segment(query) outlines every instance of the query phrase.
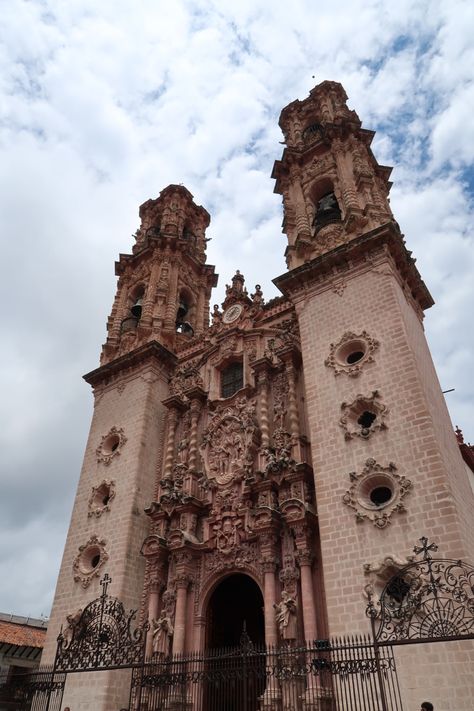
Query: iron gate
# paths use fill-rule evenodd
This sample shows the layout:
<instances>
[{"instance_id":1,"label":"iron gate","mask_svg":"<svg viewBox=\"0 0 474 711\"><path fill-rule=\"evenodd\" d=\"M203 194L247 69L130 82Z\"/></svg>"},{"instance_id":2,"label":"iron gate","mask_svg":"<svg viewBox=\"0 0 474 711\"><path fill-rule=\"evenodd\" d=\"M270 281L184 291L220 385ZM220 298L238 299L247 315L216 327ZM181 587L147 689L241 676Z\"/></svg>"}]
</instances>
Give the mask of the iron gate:
<instances>
[{"instance_id":1,"label":"iron gate","mask_svg":"<svg viewBox=\"0 0 474 711\"><path fill-rule=\"evenodd\" d=\"M421 558L410 563L400 569L386 584L378 600L373 591L369 591L369 601L366 612L371 622L374 643L379 647L406 644L440 642L474 639L474 567L460 560L433 558L430 553L438 551L437 545L429 542L425 536L420 539L421 546L414 546L414 553Z\"/></svg>"},{"instance_id":2,"label":"iron gate","mask_svg":"<svg viewBox=\"0 0 474 711\"><path fill-rule=\"evenodd\" d=\"M438 549L423 536L414 551L419 558L400 569L386 584L379 598L372 591L366 611L371 622L372 636L350 637L297 644L293 642L280 647L258 647L244 633L239 647L168 657L158 653L146 660L145 645L148 623L131 629L137 611L126 613L122 602L106 593L111 581L107 573L101 581L102 594L82 611L68 617L68 627L59 634L55 661L52 667L37 670L0 688L0 702L7 698L12 711L60 711L66 674L101 670L128 669L132 671L128 711L160 711L166 708L175 711L257 711L263 709L284 708L293 711L343 711L403 711L393 652L395 645L457 640L474 639L474 568L460 560L432 558L431 553Z\"/></svg>"},{"instance_id":3,"label":"iron gate","mask_svg":"<svg viewBox=\"0 0 474 711\"><path fill-rule=\"evenodd\" d=\"M316 641L310 644L295 644L278 647L254 646L247 637L243 636L240 647L219 649L206 652L151 660L133 671L130 701L130 711L137 711L142 708L154 711L169 709L180 711L251 711L282 708L294 711L313 709L320 711L402 711L394 658L391 648L377 649L368 636Z\"/></svg>"}]
</instances>

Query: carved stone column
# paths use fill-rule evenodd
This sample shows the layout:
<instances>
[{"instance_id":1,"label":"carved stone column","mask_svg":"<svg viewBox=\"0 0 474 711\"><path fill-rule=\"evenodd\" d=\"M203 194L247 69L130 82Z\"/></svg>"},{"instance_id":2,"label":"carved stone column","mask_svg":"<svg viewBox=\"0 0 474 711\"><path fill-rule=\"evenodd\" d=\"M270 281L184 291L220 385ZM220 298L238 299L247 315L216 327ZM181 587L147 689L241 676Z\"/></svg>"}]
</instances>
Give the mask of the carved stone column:
<instances>
[{"instance_id":1,"label":"carved stone column","mask_svg":"<svg viewBox=\"0 0 474 711\"><path fill-rule=\"evenodd\" d=\"M126 306L128 295L126 285L122 277L120 278L118 284L117 292L114 304L112 309L113 321L109 334L108 341L111 345L116 345L120 337L121 327L121 323L126 314Z\"/></svg>"},{"instance_id":2,"label":"carved stone column","mask_svg":"<svg viewBox=\"0 0 474 711\"><path fill-rule=\"evenodd\" d=\"M150 577L148 607L148 622L150 626L147 636L146 645L146 656L147 658L151 657L153 650L153 620L158 620L159 606L159 594L160 588L158 572L153 572Z\"/></svg>"},{"instance_id":3,"label":"carved stone column","mask_svg":"<svg viewBox=\"0 0 474 711\"><path fill-rule=\"evenodd\" d=\"M158 282L161 266L159 262L155 262L152 268L144 302L141 320L141 325L151 328L153 307L155 302L155 293Z\"/></svg>"},{"instance_id":4,"label":"carved stone column","mask_svg":"<svg viewBox=\"0 0 474 711\"><path fill-rule=\"evenodd\" d=\"M171 263L171 272L169 281L168 298L168 302L166 308L164 324L164 329L168 331L175 331L176 318L178 305L177 300L178 296L177 292L178 284L178 268L176 263Z\"/></svg>"},{"instance_id":5,"label":"carved stone column","mask_svg":"<svg viewBox=\"0 0 474 711\"><path fill-rule=\"evenodd\" d=\"M276 620L275 616L276 592L276 581L275 577L276 567L276 562L270 559L266 559L263 563L262 567L264 572L264 613L265 635L265 641L266 645L277 645L278 639Z\"/></svg>"},{"instance_id":6,"label":"carved stone column","mask_svg":"<svg viewBox=\"0 0 474 711\"><path fill-rule=\"evenodd\" d=\"M276 563L272 556L265 556L262 565L264 576L264 613L265 635L265 642L266 646L277 646L278 642L278 637L275 613L276 595ZM266 689L262 699L260 708L263 710L275 708L273 704L274 700L281 697L281 692L276 678L272 675L268 680Z\"/></svg>"},{"instance_id":7,"label":"carved stone column","mask_svg":"<svg viewBox=\"0 0 474 711\"><path fill-rule=\"evenodd\" d=\"M313 582L311 569L313 557L309 550L303 550L296 555L300 566L302 606L304 633L305 639L310 643L314 641L317 637L317 631L316 614L314 600Z\"/></svg>"},{"instance_id":8,"label":"carved stone column","mask_svg":"<svg viewBox=\"0 0 474 711\"><path fill-rule=\"evenodd\" d=\"M176 430L178 419L178 412L183 409L184 405L178 397L173 396L164 401L164 403L168 409L167 422L167 428L165 452L163 471L163 479L170 479L174 460L175 450L175 442ZM158 497L158 485L156 495Z\"/></svg>"},{"instance_id":9,"label":"carved stone column","mask_svg":"<svg viewBox=\"0 0 474 711\"><path fill-rule=\"evenodd\" d=\"M292 443L293 455L294 459L298 462L302 461L302 455L300 441L300 430L296 383L296 365L299 361L300 355L292 346L278 350L278 355L284 361L288 384L288 410L290 431Z\"/></svg>"},{"instance_id":10,"label":"carved stone column","mask_svg":"<svg viewBox=\"0 0 474 711\"><path fill-rule=\"evenodd\" d=\"M176 588L177 592L174 627L173 648L173 655L178 654L182 654L185 650L186 624L187 594L187 590L190 580L189 574L181 574L176 577Z\"/></svg>"},{"instance_id":11,"label":"carved stone column","mask_svg":"<svg viewBox=\"0 0 474 711\"><path fill-rule=\"evenodd\" d=\"M259 422L261 434L261 450L268 448L270 443L270 426L268 402L268 394L269 372L272 366L271 361L266 357L254 361L252 365L255 375L256 382L259 395ZM264 457L260 452L259 457L259 468L263 470L267 464Z\"/></svg>"}]
</instances>

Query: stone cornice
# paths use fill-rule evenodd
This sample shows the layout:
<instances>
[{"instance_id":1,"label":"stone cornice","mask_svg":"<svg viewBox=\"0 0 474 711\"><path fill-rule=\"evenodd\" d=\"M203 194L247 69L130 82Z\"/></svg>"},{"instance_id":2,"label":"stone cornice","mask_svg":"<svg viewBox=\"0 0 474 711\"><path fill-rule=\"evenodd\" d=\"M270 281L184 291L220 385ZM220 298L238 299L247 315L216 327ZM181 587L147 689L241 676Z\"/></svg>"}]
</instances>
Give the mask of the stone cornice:
<instances>
[{"instance_id":1,"label":"stone cornice","mask_svg":"<svg viewBox=\"0 0 474 711\"><path fill-rule=\"evenodd\" d=\"M120 253L119 260L115 262L115 274L118 276L122 275L128 265L135 266L143 261L151 260L157 247L160 251L167 250L174 252L179 252L181 258L189 261L190 265L197 269L199 274L206 277L212 287L217 286L218 275L214 273L215 267L199 259L189 251L189 241L179 238L172 234L160 233L159 234L147 236L143 245L136 245L133 254Z\"/></svg>"},{"instance_id":2,"label":"stone cornice","mask_svg":"<svg viewBox=\"0 0 474 711\"><path fill-rule=\"evenodd\" d=\"M83 376L84 380L92 386L106 385L111 379L124 371L135 369L149 362L157 362L161 368L170 371L174 368L177 360L175 355L162 345L156 341L151 341L136 349L90 372Z\"/></svg>"},{"instance_id":3,"label":"stone cornice","mask_svg":"<svg viewBox=\"0 0 474 711\"><path fill-rule=\"evenodd\" d=\"M402 279L408 286L415 300L423 310L431 307L434 302L415 265L415 260L405 245L403 238L395 222L389 222L340 246L274 279L274 283L286 297L294 297L298 292L307 291L309 285L322 281L326 278L333 279L335 271L340 275L346 274L359 263L365 260L382 248L388 251Z\"/></svg>"}]
</instances>

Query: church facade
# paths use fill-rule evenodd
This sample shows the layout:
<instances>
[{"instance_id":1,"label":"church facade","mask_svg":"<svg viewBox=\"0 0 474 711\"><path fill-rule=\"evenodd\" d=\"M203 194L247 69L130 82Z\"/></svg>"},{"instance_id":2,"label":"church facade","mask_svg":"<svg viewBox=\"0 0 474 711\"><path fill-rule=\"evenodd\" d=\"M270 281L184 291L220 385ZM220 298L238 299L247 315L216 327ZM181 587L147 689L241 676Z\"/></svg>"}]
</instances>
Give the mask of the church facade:
<instances>
[{"instance_id":1,"label":"church facade","mask_svg":"<svg viewBox=\"0 0 474 711\"><path fill-rule=\"evenodd\" d=\"M100 593L99 582L105 571L112 577L114 594L150 623L147 654L179 654L237 644L243 628L254 642L271 645L367 632L367 594L378 595L391 575L409 561L414 544L422 535L442 543L444 557L474 560L473 494L423 332L423 311L434 304L389 207L390 169L378 164L370 148L374 133L363 128L340 83L322 82L305 100L293 102L280 113L285 148L271 175L283 200L287 271L274 280L282 295L266 303L260 284L248 289L239 270L227 286L224 303L209 308L217 276L206 260L206 229L211 218L184 186L171 185L140 207L140 224L132 250L116 263L118 283L99 367L84 377L94 390L94 413L48 630L45 658L52 661L59 628ZM470 709L474 683L465 680L473 652L423 646L423 654L406 648L399 653L399 675L406 708L418 708L422 698L437 698L440 708ZM126 706L126 691L111 673L100 672L87 681L69 678L63 704L71 708L110 711ZM279 708L277 691L261 700L261 708ZM442 656L443 683L433 671Z\"/></svg>"}]
</instances>

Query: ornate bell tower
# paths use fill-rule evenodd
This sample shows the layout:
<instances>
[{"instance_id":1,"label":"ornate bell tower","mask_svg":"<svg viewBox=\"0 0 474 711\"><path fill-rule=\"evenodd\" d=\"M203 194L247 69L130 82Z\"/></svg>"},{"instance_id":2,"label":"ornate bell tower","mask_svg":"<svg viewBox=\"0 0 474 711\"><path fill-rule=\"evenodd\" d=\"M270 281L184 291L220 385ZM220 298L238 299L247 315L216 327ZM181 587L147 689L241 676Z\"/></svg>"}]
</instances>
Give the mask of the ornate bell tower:
<instances>
[{"instance_id":1,"label":"ornate bell tower","mask_svg":"<svg viewBox=\"0 0 474 711\"><path fill-rule=\"evenodd\" d=\"M313 89L305 100L293 102L282 110L280 121L286 144L282 158L274 165L275 191L283 195L284 216L283 231L288 235L287 259L289 271L273 281L296 308L300 332L307 407L330 635L365 631L364 587L368 585L376 596L386 581L406 562L415 541L424 536L442 542L444 556L472 560L474 553L472 518L473 497L423 330L423 311L434 304L391 212L388 201L390 169L379 165L369 149L374 133L362 128L357 114L346 107L346 95L340 83L326 81ZM420 680L430 677L431 651L424 649L421 659L405 648L400 654L401 687L411 690L410 707L430 695L430 687ZM453 674L447 688L456 686L455 673L446 660L445 674Z\"/></svg>"},{"instance_id":2,"label":"ornate bell tower","mask_svg":"<svg viewBox=\"0 0 474 711\"><path fill-rule=\"evenodd\" d=\"M339 246L346 244L363 232L368 232L393 219L388 200L390 168L378 164L369 148L375 133L363 128L356 112L348 109L346 104L347 96L342 86L335 82L326 81L314 88L305 102L295 101L282 110L280 121L286 144L282 159L275 162L272 177L276 179L275 191L283 194L284 214L283 229L288 238L287 261L289 269L293 269Z\"/></svg>"},{"instance_id":3,"label":"ornate bell tower","mask_svg":"<svg viewBox=\"0 0 474 711\"><path fill-rule=\"evenodd\" d=\"M172 350L194 335L199 336L209 323L209 302L211 289L218 282L213 267L206 264L205 249L206 245L205 232L210 220L208 212L202 207L194 204L191 193L182 185L170 185L162 191L157 199L146 201L140 208L141 225L136 234L136 242L131 255L121 255L116 265L116 273L119 278L115 301L107 324L108 336L103 350L101 363L105 364L145 343L156 340Z\"/></svg>"},{"instance_id":4,"label":"ornate bell tower","mask_svg":"<svg viewBox=\"0 0 474 711\"><path fill-rule=\"evenodd\" d=\"M43 661L53 662L59 628L79 616L85 606L100 595L99 581L106 571L112 579L111 594L123 601L126 608L141 608L144 591L145 560L138 552L149 531L149 522L144 510L154 497L157 477L161 471L166 427L167 408L164 403L169 397L169 382L178 361L177 353L196 341L208 325L210 292L217 279L213 267L206 264L205 231L210 219L206 209L195 205L189 191L184 186L170 185L154 200L149 200L140 207L141 222L131 254L121 255L115 266L119 284L107 327L107 339L102 351L100 367L84 376L94 391L94 412L55 595ZM63 702L66 707L107 711L123 706L128 694L127 680L117 672L103 672L90 679L85 687L74 675L69 679Z\"/></svg>"}]
</instances>

